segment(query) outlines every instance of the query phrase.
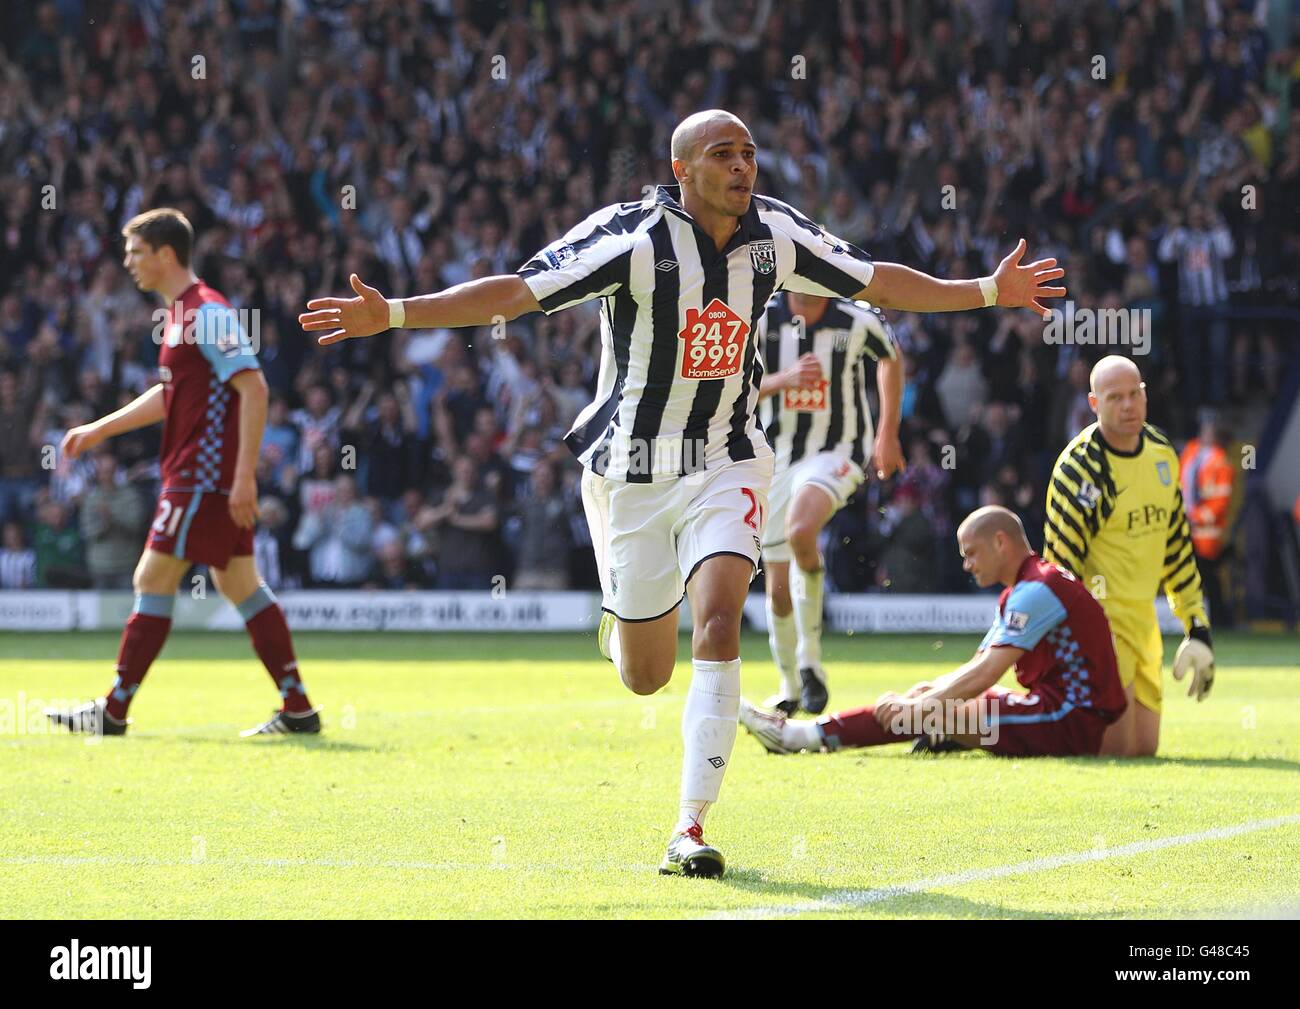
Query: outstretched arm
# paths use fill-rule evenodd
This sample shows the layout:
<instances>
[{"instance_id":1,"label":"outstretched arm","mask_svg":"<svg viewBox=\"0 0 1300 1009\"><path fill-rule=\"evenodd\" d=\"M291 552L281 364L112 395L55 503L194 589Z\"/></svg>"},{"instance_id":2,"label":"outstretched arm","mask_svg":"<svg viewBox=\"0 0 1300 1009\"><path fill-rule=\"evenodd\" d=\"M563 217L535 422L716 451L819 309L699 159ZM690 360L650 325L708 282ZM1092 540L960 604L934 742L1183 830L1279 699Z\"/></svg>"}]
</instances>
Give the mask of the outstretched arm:
<instances>
[{"instance_id":1,"label":"outstretched arm","mask_svg":"<svg viewBox=\"0 0 1300 1009\"><path fill-rule=\"evenodd\" d=\"M165 411L162 384L156 384L124 407L93 422L70 429L64 436L61 446L61 454L74 459L111 437L157 423L164 419Z\"/></svg>"},{"instance_id":2,"label":"outstretched arm","mask_svg":"<svg viewBox=\"0 0 1300 1009\"><path fill-rule=\"evenodd\" d=\"M1053 258L1020 265L1027 246L1022 238L1016 248L1004 258L991 278L964 280L943 280L898 264L877 262L870 283L853 297L886 308L918 312L961 311L985 307L1030 308L1045 318L1050 312L1038 299L1064 297L1067 288L1046 286L1048 282L1062 278L1065 272Z\"/></svg>"},{"instance_id":3,"label":"outstretched arm","mask_svg":"<svg viewBox=\"0 0 1300 1009\"><path fill-rule=\"evenodd\" d=\"M308 311L299 315L299 321L305 331L321 333L317 341L325 346L346 339L370 336L391 328L451 328L486 325L500 319L510 321L525 313L540 310L541 306L524 280L516 275L499 275L466 282L437 293L411 298L386 300L378 290L363 283L354 273L349 281L357 296L353 298L318 298L307 302Z\"/></svg>"}]
</instances>

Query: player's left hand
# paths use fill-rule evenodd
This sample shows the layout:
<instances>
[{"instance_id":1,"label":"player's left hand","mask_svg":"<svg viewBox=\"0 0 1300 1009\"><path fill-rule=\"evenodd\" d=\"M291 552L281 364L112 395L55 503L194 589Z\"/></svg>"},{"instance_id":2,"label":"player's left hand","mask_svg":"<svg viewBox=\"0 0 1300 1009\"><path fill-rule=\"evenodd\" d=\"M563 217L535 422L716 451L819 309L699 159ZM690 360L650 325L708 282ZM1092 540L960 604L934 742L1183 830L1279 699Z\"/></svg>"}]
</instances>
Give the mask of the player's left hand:
<instances>
[{"instance_id":1,"label":"player's left hand","mask_svg":"<svg viewBox=\"0 0 1300 1009\"><path fill-rule=\"evenodd\" d=\"M1203 624L1194 623L1175 654L1173 669L1174 679L1181 681L1190 669L1193 673L1188 693L1188 697L1195 697L1198 702L1204 700L1212 688L1215 672L1215 665L1209 628Z\"/></svg>"},{"instance_id":2,"label":"player's left hand","mask_svg":"<svg viewBox=\"0 0 1300 1009\"><path fill-rule=\"evenodd\" d=\"M997 286L997 305L1001 307L1033 309L1040 317L1047 318L1051 313L1038 299L1064 297L1067 292L1065 287L1053 287L1043 286L1050 281L1060 279L1065 275L1065 271L1057 266L1057 260L1052 258L1041 260L1025 265L1020 264L1028 245L1022 237L1014 250L1002 260L993 276Z\"/></svg>"},{"instance_id":3,"label":"player's left hand","mask_svg":"<svg viewBox=\"0 0 1300 1009\"><path fill-rule=\"evenodd\" d=\"M874 706L874 715L879 725L884 729L888 729L890 724L898 715L903 705L908 702L895 691L887 691L878 697Z\"/></svg>"},{"instance_id":4,"label":"player's left hand","mask_svg":"<svg viewBox=\"0 0 1300 1009\"><path fill-rule=\"evenodd\" d=\"M228 497L228 508L232 519L239 528L244 529L253 528L259 515L256 483L255 479L251 477L236 477Z\"/></svg>"},{"instance_id":5,"label":"player's left hand","mask_svg":"<svg viewBox=\"0 0 1300 1009\"><path fill-rule=\"evenodd\" d=\"M883 480L904 469L906 464L897 432L877 432L874 445L872 464L878 478Z\"/></svg>"}]
</instances>

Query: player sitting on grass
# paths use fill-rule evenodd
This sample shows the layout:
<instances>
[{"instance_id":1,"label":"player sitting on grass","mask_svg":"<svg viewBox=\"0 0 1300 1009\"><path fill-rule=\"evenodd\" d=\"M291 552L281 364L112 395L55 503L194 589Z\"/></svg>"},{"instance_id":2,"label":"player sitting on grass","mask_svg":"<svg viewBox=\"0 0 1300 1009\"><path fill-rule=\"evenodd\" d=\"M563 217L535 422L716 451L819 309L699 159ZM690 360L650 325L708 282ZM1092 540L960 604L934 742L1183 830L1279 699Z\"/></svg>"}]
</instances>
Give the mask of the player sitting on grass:
<instances>
[{"instance_id":1,"label":"player sitting on grass","mask_svg":"<svg viewBox=\"0 0 1300 1009\"><path fill-rule=\"evenodd\" d=\"M65 433L60 452L71 460L113 436L163 421L161 493L148 541L134 575L135 601L121 638L115 683L107 696L73 709L46 711L48 718L69 730L104 735L126 734L128 706L168 637L176 591L183 575L195 562L209 565L217 589L233 603L246 624L254 648L279 691L284 705L270 720L242 735L320 732L320 721L299 675L290 632L280 605L260 578L253 558L253 535L257 517L255 469L267 413L268 389L249 339L225 298L198 278L190 265L193 229L181 211L165 208L140 214L125 225L125 264L140 290L158 292L169 306L159 352L159 382L121 410Z\"/></svg>"},{"instance_id":2,"label":"player sitting on grass","mask_svg":"<svg viewBox=\"0 0 1300 1009\"><path fill-rule=\"evenodd\" d=\"M770 753L829 750L917 740L916 749L957 749L983 747L998 755L1097 755L1106 727L1122 714L1126 704L1109 627L1101 607L1071 574L1037 556L1031 549L1018 516L1003 507L989 506L974 511L956 532L965 568L982 588L999 582L1007 586L999 598L997 617L971 661L931 683L919 683L904 695L887 691L874 704L814 721L789 719L781 712L766 713L742 700L740 721ZM1024 693L995 685L1013 664Z\"/></svg>"}]
</instances>

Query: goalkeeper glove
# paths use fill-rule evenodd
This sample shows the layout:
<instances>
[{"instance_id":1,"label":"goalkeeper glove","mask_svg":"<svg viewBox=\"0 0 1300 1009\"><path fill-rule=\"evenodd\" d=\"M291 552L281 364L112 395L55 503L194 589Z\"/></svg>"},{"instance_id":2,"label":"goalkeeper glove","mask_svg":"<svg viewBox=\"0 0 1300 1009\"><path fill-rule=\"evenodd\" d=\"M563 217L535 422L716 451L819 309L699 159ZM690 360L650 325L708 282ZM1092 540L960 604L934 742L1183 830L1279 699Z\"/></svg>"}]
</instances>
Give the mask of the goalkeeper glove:
<instances>
[{"instance_id":1,"label":"goalkeeper glove","mask_svg":"<svg viewBox=\"0 0 1300 1009\"><path fill-rule=\"evenodd\" d=\"M1209 627L1197 621L1193 621L1192 625L1176 652L1173 667L1174 679L1181 681L1190 668L1193 674L1188 694L1199 702L1209 693L1214 681L1215 668Z\"/></svg>"}]
</instances>

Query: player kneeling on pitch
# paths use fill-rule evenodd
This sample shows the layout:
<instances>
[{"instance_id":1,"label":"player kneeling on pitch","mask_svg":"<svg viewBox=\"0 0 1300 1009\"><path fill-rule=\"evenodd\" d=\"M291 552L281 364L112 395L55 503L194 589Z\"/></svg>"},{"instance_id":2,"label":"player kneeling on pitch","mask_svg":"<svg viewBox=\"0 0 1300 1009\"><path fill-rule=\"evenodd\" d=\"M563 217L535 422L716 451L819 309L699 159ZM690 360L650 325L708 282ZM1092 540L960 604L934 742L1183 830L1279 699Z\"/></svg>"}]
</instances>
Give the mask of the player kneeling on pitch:
<instances>
[{"instance_id":1,"label":"player kneeling on pitch","mask_svg":"<svg viewBox=\"0 0 1300 1009\"><path fill-rule=\"evenodd\" d=\"M785 753L917 741L916 750L984 748L1002 756L1069 756L1098 754L1105 730L1127 707L1109 626L1100 605L1070 573L1034 554L1018 517L1006 508L991 506L976 510L964 520L956 533L965 567L981 588L998 583L1007 585L999 599L996 619L971 661L932 683L918 683L904 695L887 691L872 705L811 721L789 719L781 711L767 713L741 700L740 721L770 753ZM995 685L1013 664L1024 693Z\"/></svg>"}]
</instances>

